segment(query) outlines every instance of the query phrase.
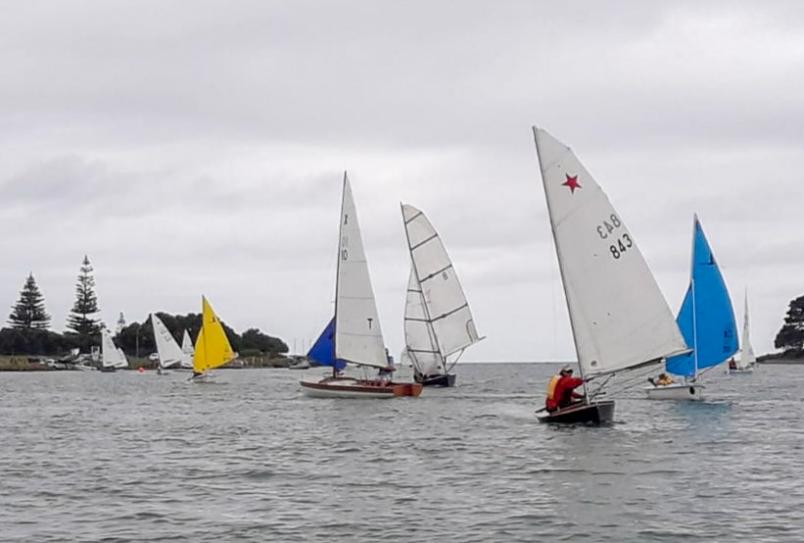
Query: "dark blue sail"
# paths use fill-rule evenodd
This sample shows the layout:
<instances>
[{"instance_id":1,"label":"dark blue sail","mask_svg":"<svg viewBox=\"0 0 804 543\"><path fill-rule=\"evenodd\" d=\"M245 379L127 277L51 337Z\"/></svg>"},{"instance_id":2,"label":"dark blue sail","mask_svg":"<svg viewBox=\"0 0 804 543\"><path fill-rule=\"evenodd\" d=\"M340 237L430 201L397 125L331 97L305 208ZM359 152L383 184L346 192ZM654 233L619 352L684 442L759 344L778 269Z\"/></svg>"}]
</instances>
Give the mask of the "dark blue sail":
<instances>
[{"instance_id":1,"label":"dark blue sail","mask_svg":"<svg viewBox=\"0 0 804 543\"><path fill-rule=\"evenodd\" d=\"M708 242L696 216L694 227L694 243L691 281L677 318L677 323L688 346L692 348L694 352L669 358L666 362L667 371L680 376L693 377L702 370L724 362L738 350L737 329L732 304L724 281Z\"/></svg>"},{"instance_id":2,"label":"dark blue sail","mask_svg":"<svg viewBox=\"0 0 804 543\"><path fill-rule=\"evenodd\" d=\"M335 320L334 316L307 354L307 358L311 359L321 366L331 366L340 371L348 364L344 360L336 359L335 356L334 336L335 330Z\"/></svg>"}]
</instances>

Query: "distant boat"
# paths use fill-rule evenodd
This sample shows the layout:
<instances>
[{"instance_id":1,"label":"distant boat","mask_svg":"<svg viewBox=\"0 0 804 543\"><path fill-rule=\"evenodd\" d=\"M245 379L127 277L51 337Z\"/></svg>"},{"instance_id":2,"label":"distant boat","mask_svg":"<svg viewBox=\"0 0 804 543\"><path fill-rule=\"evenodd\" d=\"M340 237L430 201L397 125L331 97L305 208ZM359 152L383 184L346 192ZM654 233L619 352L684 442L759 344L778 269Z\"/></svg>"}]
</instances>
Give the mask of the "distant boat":
<instances>
[{"instance_id":1,"label":"distant boat","mask_svg":"<svg viewBox=\"0 0 804 543\"><path fill-rule=\"evenodd\" d=\"M738 349L736 324L729 294L713 253L699 221L695 215L693 227L693 244L690 282L677 319L678 324L687 343L692 348L692 352L667 358L665 365L667 372L683 378L683 382L645 388L649 399L684 400L703 400L704 386L697 381L703 371L727 361Z\"/></svg>"},{"instance_id":2,"label":"distant boat","mask_svg":"<svg viewBox=\"0 0 804 543\"><path fill-rule=\"evenodd\" d=\"M402 356L413 365L415 381L425 385L454 386L456 375L451 372L466 348L480 340L470 308L452 263L438 234L424 213L411 205L401 204L401 208L411 262L404 321L406 347Z\"/></svg>"},{"instance_id":3,"label":"distant boat","mask_svg":"<svg viewBox=\"0 0 804 543\"><path fill-rule=\"evenodd\" d=\"M192 341L189 334L185 328L183 335L181 350L184 355L180 367L186 369L193 369L194 347Z\"/></svg>"},{"instance_id":4,"label":"distant boat","mask_svg":"<svg viewBox=\"0 0 804 543\"><path fill-rule=\"evenodd\" d=\"M540 411L538 417L541 422L556 423L604 423L613 420L614 400L595 400L604 385L617 374L628 373L638 368L660 363L665 357L688 350L666 302L633 237L599 185L570 149L543 130L534 127L534 135L551 225L582 379L605 378L597 390L591 391L586 385L584 402L550 412Z\"/></svg>"},{"instance_id":5,"label":"distant boat","mask_svg":"<svg viewBox=\"0 0 804 543\"><path fill-rule=\"evenodd\" d=\"M151 314L152 325L159 361L160 374L171 368L180 367L186 356L182 351L175 339L159 317L155 314Z\"/></svg>"},{"instance_id":6,"label":"distant boat","mask_svg":"<svg viewBox=\"0 0 804 543\"><path fill-rule=\"evenodd\" d=\"M756 363L756 359L750 339L749 311L748 302L747 290L746 288L744 304L744 319L741 343L742 345L740 360L731 359L727 368L728 373L735 374L749 374L753 372Z\"/></svg>"},{"instance_id":7,"label":"distant boat","mask_svg":"<svg viewBox=\"0 0 804 543\"><path fill-rule=\"evenodd\" d=\"M331 398L389 398L402 395L418 396L423 388L419 383L395 383L388 379L360 379L339 375L340 361L371 368L386 370L389 365L367 264L357 215L347 175L344 173L336 279L335 317L311 350L311 358L322 365L333 366L332 375L318 381L301 380L300 385L307 396ZM332 343L331 353L324 353L328 348L328 342ZM320 348L323 354L312 353Z\"/></svg>"},{"instance_id":8,"label":"distant boat","mask_svg":"<svg viewBox=\"0 0 804 543\"><path fill-rule=\"evenodd\" d=\"M128 362L122 350L116 347L109 331L105 327L101 329L101 364L100 368L102 372L113 372L118 369L128 368Z\"/></svg>"},{"instance_id":9,"label":"distant boat","mask_svg":"<svg viewBox=\"0 0 804 543\"><path fill-rule=\"evenodd\" d=\"M192 381L201 382L208 380L210 370L220 367L233 360L236 356L232 349L221 322L206 298L202 296L202 325L197 338L194 352Z\"/></svg>"}]
</instances>

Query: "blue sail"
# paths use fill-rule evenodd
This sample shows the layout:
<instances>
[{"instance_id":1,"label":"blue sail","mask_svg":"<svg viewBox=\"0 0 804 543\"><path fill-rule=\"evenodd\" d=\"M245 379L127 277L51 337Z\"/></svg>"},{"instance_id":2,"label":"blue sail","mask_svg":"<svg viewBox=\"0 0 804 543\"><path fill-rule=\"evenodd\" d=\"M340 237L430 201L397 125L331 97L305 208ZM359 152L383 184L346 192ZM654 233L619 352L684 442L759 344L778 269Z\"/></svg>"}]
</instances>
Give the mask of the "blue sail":
<instances>
[{"instance_id":1,"label":"blue sail","mask_svg":"<svg viewBox=\"0 0 804 543\"><path fill-rule=\"evenodd\" d=\"M335 358L334 349L335 318L333 317L307 354L308 358L323 366L331 366L340 371L347 365L346 361Z\"/></svg>"},{"instance_id":2,"label":"blue sail","mask_svg":"<svg viewBox=\"0 0 804 543\"><path fill-rule=\"evenodd\" d=\"M691 281L677 318L677 323L688 346L692 348L694 352L669 358L666 362L667 371L679 376L693 377L701 370L720 364L737 352L738 348L737 329L732 305L726 286L708 242L696 216L694 227L694 243Z\"/></svg>"}]
</instances>

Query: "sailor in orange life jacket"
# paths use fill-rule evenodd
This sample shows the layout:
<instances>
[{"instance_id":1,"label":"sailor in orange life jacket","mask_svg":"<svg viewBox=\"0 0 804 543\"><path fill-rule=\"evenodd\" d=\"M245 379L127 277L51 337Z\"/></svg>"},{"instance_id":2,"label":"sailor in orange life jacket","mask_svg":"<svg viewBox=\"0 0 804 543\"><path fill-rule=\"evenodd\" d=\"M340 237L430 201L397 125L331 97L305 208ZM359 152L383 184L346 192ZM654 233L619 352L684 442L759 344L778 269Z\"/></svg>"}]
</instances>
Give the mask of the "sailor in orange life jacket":
<instances>
[{"instance_id":1,"label":"sailor in orange life jacket","mask_svg":"<svg viewBox=\"0 0 804 543\"><path fill-rule=\"evenodd\" d=\"M554 376L549 383L548 388L546 402L546 409L551 412L561 408L568 407L573 403L572 399L582 399L585 397L573 390L584 383L583 379L572 377L573 370L570 368L560 370L559 376Z\"/></svg>"}]
</instances>

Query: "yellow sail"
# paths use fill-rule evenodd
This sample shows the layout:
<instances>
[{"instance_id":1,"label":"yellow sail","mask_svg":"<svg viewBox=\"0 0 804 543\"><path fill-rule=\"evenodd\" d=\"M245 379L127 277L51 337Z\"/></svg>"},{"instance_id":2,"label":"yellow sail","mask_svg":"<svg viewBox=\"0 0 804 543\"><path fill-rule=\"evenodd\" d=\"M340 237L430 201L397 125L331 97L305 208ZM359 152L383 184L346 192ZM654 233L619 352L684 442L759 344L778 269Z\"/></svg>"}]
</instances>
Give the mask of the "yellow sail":
<instances>
[{"instance_id":1,"label":"yellow sail","mask_svg":"<svg viewBox=\"0 0 804 543\"><path fill-rule=\"evenodd\" d=\"M223 365L232 360L235 356L221 323L208 301L202 296L202 326L196 342L193 364L194 373L203 373L209 370Z\"/></svg>"}]
</instances>

